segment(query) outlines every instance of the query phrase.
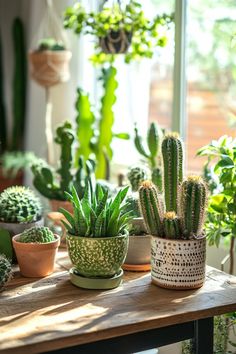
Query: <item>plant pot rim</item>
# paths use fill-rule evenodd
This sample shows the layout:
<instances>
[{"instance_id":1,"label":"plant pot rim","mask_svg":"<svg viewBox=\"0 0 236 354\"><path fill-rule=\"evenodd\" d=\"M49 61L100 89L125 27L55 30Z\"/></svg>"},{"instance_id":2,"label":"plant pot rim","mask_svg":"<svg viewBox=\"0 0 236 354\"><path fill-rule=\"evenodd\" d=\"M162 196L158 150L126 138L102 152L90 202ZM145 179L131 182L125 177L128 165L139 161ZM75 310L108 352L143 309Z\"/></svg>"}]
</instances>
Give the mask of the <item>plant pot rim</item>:
<instances>
[{"instance_id":1,"label":"plant pot rim","mask_svg":"<svg viewBox=\"0 0 236 354\"><path fill-rule=\"evenodd\" d=\"M34 221L26 222L9 222L0 220L0 227L1 225L2 224L17 225L25 225L34 224L38 222L43 220L44 218L43 216L38 219Z\"/></svg>"},{"instance_id":2,"label":"plant pot rim","mask_svg":"<svg viewBox=\"0 0 236 354\"><path fill-rule=\"evenodd\" d=\"M13 247L15 248L20 246L20 247L25 249L26 250L30 248L31 249L33 245L37 246L38 249L43 250L49 248L51 248L52 245L54 245L57 247L59 246L60 242L60 236L54 233L54 238L56 239L50 242L44 243L40 243L28 242L30 243L19 242L18 239L19 238L21 234L18 234L12 237Z\"/></svg>"},{"instance_id":3,"label":"plant pot rim","mask_svg":"<svg viewBox=\"0 0 236 354\"><path fill-rule=\"evenodd\" d=\"M69 236L77 239L81 239L94 240L105 240L110 239L121 238L128 237L129 235L128 231L126 230L125 229L125 233L121 235L114 236L100 237L93 237L79 236L71 234L68 231L67 233L67 237Z\"/></svg>"},{"instance_id":4,"label":"plant pot rim","mask_svg":"<svg viewBox=\"0 0 236 354\"><path fill-rule=\"evenodd\" d=\"M181 239L165 238L154 235L150 235L154 238L159 239L163 241L174 242L179 242L183 243L194 242L204 240L206 239L206 235L203 236L203 237L191 239Z\"/></svg>"},{"instance_id":5,"label":"plant pot rim","mask_svg":"<svg viewBox=\"0 0 236 354\"><path fill-rule=\"evenodd\" d=\"M44 53L49 54L53 53L53 54L57 53L58 54L67 53L71 53L71 51L67 49L61 50L40 50L34 49L36 50L31 50L29 51L29 55L36 54L42 54Z\"/></svg>"}]
</instances>

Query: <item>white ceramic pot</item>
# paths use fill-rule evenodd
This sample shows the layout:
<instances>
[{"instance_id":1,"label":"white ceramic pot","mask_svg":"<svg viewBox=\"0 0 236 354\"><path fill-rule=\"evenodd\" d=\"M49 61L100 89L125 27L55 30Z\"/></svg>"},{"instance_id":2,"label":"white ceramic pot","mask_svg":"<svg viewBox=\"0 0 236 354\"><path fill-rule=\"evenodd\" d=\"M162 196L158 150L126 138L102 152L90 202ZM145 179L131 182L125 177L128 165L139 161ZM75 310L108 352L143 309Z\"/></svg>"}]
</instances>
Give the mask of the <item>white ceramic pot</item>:
<instances>
[{"instance_id":1,"label":"white ceramic pot","mask_svg":"<svg viewBox=\"0 0 236 354\"><path fill-rule=\"evenodd\" d=\"M189 240L163 239L152 235L151 244L151 272L152 282L161 287L175 289L189 289L198 288L203 285L205 278L206 252L206 238Z\"/></svg>"}]
</instances>

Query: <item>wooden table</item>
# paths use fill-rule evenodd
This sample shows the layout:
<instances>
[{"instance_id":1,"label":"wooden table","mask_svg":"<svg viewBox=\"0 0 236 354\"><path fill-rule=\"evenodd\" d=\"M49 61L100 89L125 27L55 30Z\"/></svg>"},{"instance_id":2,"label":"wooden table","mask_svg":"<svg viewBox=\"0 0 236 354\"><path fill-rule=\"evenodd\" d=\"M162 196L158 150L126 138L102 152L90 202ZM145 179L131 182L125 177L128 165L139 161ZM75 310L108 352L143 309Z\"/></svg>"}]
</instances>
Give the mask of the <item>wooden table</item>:
<instances>
[{"instance_id":1,"label":"wooden table","mask_svg":"<svg viewBox=\"0 0 236 354\"><path fill-rule=\"evenodd\" d=\"M196 344L196 354L212 354L213 316L236 310L236 285L235 278L212 268L208 268L206 284L200 289L188 291L175 291L163 289L151 284L150 273L132 273L128 271L125 275L123 285L116 289L107 291L90 291L77 288L70 283L67 269L70 267L66 251L61 251L58 256L56 270L54 274L46 278L38 279L23 278L17 271L13 280L8 284L6 290L0 294L0 353L24 354L48 352L54 351L58 353L105 354L127 354L168 344L194 337Z\"/></svg>"}]
</instances>

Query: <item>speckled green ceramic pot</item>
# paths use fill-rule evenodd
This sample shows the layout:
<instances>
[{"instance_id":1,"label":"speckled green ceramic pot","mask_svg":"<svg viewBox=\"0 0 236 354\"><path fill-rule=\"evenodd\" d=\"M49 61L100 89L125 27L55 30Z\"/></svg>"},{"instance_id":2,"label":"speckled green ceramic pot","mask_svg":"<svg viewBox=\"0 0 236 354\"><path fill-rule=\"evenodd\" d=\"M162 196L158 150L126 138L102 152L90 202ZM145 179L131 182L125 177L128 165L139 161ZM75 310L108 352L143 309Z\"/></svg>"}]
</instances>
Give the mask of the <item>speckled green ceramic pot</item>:
<instances>
[{"instance_id":1,"label":"speckled green ceramic pot","mask_svg":"<svg viewBox=\"0 0 236 354\"><path fill-rule=\"evenodd\" d=\"M127 234L115 237L95 238L91 238L75 236L68 234L66 238L69 255L72 263L80 274L86 277L101 277L106 278L113 276L119 272L127 254L129 238Z\"/></svg>"}]
</instances>

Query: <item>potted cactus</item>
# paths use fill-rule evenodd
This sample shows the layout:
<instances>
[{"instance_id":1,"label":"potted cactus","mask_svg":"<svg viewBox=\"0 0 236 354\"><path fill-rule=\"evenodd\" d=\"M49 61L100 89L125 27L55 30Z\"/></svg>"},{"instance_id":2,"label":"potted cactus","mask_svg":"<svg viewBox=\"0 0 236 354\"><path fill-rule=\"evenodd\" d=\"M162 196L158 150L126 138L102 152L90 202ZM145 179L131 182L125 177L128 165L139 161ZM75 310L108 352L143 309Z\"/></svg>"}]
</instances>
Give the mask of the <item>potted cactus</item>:
<instances>
[{"instance_id":1,"label":"potted cactus","mask_svg":"<svg viewBox=\"0 0 236 354\"><path fill-rule=\"evenodd\" d=\"M207 189L205 184L201 177L197 176L190 176L183 180L183 146L181 141L176 133L170 133L165 136L162 143L162 154L164 170L163 177L163 184L164 196L160 195L155 185L149 181L144 181L139 190L139 197L142 213L148 232L152 235L151 246L151 274L153 283L165 288L180 289L187 289L198 288L203 285L205 278L205 269L206 241L203 229L203 225L207 200Z\"/></svg>"},{"instance_id":2,"label":"potted cactus","mask_svg":"<svg viewBox=\"0 0 236 354\"><path fill-rule=\"evenodd\" d=\"M22 233L13 237L13 246L15 250L17 259L19 264L21 274L26 277L43 277L48 275L52 273L54 269L55 259L56 255L60 242L60 237L54 234L49 228L44 226L40 227L36 226L26 230Z\"/></svg>"},{"instance_id":3,"label":"potted cactus","mask_svg":"<svg viewBox=\"0 0 236 354\"><path fill-rule=\"evenodd\" d=\"M0 252L11 258L13 257L13 251L11 241L11 237L22 232L26 229L30 228L36 225L39 226L43 225L44 222L42 216L42 208L41 203L39 199L32 190L23 186L14 186L6 189L0 194Z\"/></svg>"},{"instance_id":4,"label":"potted cactus","mask_svg":"<svg viewBox=\"0 0 236 354\"><path fill-rule=\"evenodd\" d=\"M3 290L6 283L11 279L12 275L12 269L10 261L4 255L0 255L0 291L2 291Z\"/></svg>"},{"instance_id":5,"label":"potted cactus","mask_svg":"<svg viewBox=\"0 0 236 354\"><path fill-rule=\"evenodd\" d=\"M130 220L128 229L129 231L129 243L127 255L123 267L124 270L133 271L146 271L150 270L150 256L151 240L151 236L147 234L143 219L141 216L138 203L138 190L142 182L148 178L148 172L146 168L135 166L130 169L127 175L129 182L131 186L131 194L127 196L126 200L127 206L127 211L132 211L132 219Z\"/></svg>"},{"instance_id":6,"label":"potted cactus","mask_svg":"<svg viewBox=\"0 0 236 354\"><path fill-rule=\"evenodd\" d=\"M47 38L40 40L36 50L30 51L29 55L29 59L31 64L31 76L36 82L42 86L46 87L50 87L60 83L65 82L69 79L69 62L72 56L71 52L66 49L63 43L59 42L53 38Z\"/></svg>"},{"instance_id":7,"label":"potted cactus","mask_svg":"<svg viewBox=\"0 0 236 354\"><path fill-rule=\"evenodd\" d=\"M121 267L127 254L128 244L128 237L127 226L131 216L131 212L125 212L126 204L124 200L128 191L128 187L121 189L113 199L108 198L108 191L103 189L99 184L93 192L90 183L87 183L85 193L82 199L79 198L75 188L72 188L72 194L68 194L69 198L73 204L74 213L72 214L65 210L61 210L67 220L64 226L68 229L67 240L67 245L70 258L74 267L70 271L70 276L72 283L82 288L95 289L110 289L119 286L122 280L123 271Z\"/></svg>"}]
</instances>

